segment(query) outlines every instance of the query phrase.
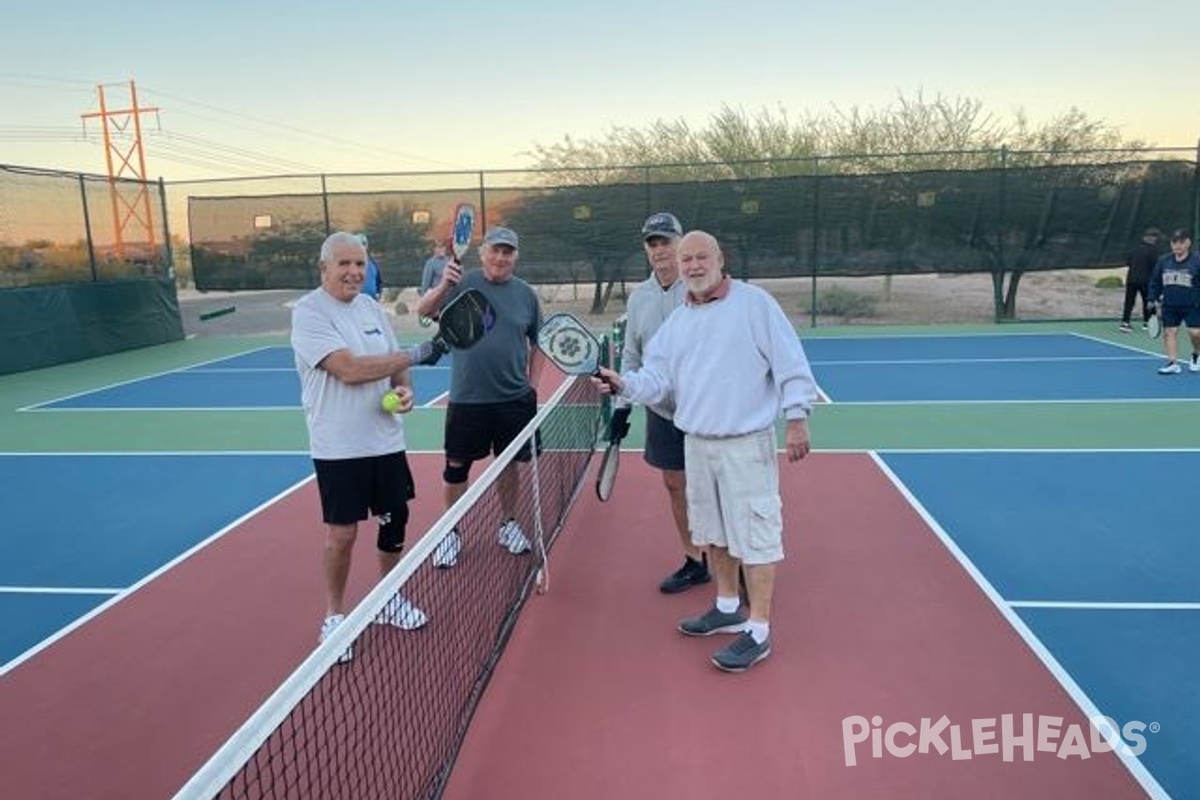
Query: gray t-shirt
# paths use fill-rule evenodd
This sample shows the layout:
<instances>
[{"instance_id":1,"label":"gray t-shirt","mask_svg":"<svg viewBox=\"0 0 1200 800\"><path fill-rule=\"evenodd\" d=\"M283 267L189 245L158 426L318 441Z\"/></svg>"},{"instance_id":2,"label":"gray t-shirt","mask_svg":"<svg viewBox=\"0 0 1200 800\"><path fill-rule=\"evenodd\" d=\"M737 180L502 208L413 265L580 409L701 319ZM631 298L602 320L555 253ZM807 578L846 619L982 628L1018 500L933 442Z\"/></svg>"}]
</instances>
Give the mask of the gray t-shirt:
<instances>
[{"instance_id":1,"label":"gray t-shirt","mask_svg":"<svg viewBox=\"0 0 1200 800\"><path fill-rule=\"evenodd\" d=\"M686 293L686 283L680 278L665 290L653 273L646 280L634 287L627 302L627 318L621 364L621 371L635 371L643 367L645 350L651 338L676 308L683 304ZM669 421L673 418L675 407L675 397L671 396L659 403L648 407L655 413Z\"/></svg>"},{"instance_id":2,"label":"gray t-shirt","mask_svg":"<svg viewBox=\"0 0 1200 800\"><path fill-rule=\"evenodd\" d=\"M521 279L514 277L503 283L489 282L478 268L466 273L450 295L445 298L442 307L467 288L479 289L491 304L495 312L495 320L491 329L470 349L452 351L451 384L449 398L451 402L469 404L503 402L520 398L531 390L528 371L531 348L536 346L537 333L542 321L539 299L533 289Z\"/></svg>"},{"instance_id":3,"label":"gray t-shirt","mask_svg":"<svg viewBox=\"0 0 1200 800\"><path fill-rule=\"evenodd\" d=\"M392 385L389 378L355 385L345 384L317 365L336 350L346 349L357 356L390 354L398 349L391 326L381 305L361 293L348 303L336 299L321 287L303 296L293 308L291 341L301 382L302 400L313 458L333 460L366 457L393 453L406 449L403 425L400 416L383 411L379 401Z\"/></svg>"}]
</instances>

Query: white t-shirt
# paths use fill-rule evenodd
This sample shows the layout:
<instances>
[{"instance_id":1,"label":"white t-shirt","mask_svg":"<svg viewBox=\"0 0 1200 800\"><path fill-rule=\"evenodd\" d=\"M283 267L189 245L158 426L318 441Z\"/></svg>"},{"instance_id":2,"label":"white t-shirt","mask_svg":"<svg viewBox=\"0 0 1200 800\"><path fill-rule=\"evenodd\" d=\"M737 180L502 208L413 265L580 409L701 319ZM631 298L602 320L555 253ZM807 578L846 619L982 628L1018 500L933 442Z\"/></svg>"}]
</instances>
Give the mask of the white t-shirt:
<instances>
[{"instance_id":1,"label":"white t-shirt","mask_svg":"<svg viewBox=\"0 0 1200 800\"><path fill-rule=\"evenodd\" d=\"M399 349L383 307L361 293L348 303L336 299L321 287L303 296L293 309L291 341L301 382L302 402L308 428L312 458L331 460L366 457L393 453L406 449L403 425L400 416L382 411L380 400L392 385L388 378L361 384L345 384L317 365L334 351L345 349L357 356L389 354Z\"/></svg>"}]
</instances>

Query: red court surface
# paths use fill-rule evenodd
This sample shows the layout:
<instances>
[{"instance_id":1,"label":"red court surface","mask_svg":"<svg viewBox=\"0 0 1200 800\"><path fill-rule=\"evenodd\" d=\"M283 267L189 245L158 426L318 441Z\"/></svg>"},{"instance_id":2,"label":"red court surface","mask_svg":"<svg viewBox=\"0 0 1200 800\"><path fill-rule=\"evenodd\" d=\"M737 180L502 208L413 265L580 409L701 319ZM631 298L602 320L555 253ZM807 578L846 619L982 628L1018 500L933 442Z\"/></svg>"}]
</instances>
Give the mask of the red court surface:
<instances>
[{"instance_id":1,"label":"red court surface","mask_svg":"<svg viewBox=\"0 0 1200 800\"><path fill-rule=\"evenodd\" d=\"M772 624L774 654L746 674L722 674L707 661L721 638L691 639L674 631L679 618L703 611L713 596L703 588L669 598L656 592L657 582L678 563L663 489L637 455L627 453L614 499L603 507L588 495L553 555L551 593L528 604L472 725L445 797L455 800L484 797L559 798L847 798L1132 798L1146 795L1112 754L1063 760L1039 751L1031 763L986 754L955 761L950 754L871 758L870 742L858 745L855 767L846 766L841 720L851 716L882 717L883 726L945 716L962 727L968 748L972 720L1033 713L1087 726L1080 711L867 456L818 454L798 464L782 464L789 556L779 571Z\"/></svg>"},{"instance_id":2,"label":"red court surface","mask_svg":"<svg viewBox=\"0 0 1200 800\"><path fill-rule=\"evenodd\" d=\"M313 650L325 607L320 568L324 535L315 483L311 480L287 498L234 529L175 568L0 678L0 796L7 800L132 800L169 798ZM410 536L428 529L442 512L440 487L441 457L430 455L410 458L421 496L411 509ZM359 533L348 598L355 602L367 593L377 577L372 526Z\"/></svg>"},{"instance_id":3,"label":"red court surface","mask_svg":"<svg viewBox=\"0 0 1200 800\"><path fill-rule=\"evenodd\" d=\"M637 454L626 454L615 500L601 506L587 490L552 556L550 593L529 602L478 712L447 790L448 798L980 798L1121 798L1145 795L1113 755L1063 760L1039 751L1033 762L1004 762L998 754L953 761L950 754L871 758L869 744L858 745L856 766L846 766L841 720L854 715L913 723L945 715L968 731L971 720L1009 715L1064 716L1064 726L1086 722L1067 696L866 455L817 454L798 465L783 464L789 557L780 570L773 626L775 653L747 675L723 675L707 662L720 641L688 639L674 632L676 621L711 602L708 591L664 598L655 585L676 562L663 489ZM319 569L322 535L314 486L310 483L13 671L0 684L0 770L4 798L163 798L171 795L311 651L323 608ZM424 487L409 530L424 531L438 515L439 456L413 457L418 486ZM365 536L356 554L352 594L361 598L374 579L374 561Z\"/></svg>"}]
</instances>

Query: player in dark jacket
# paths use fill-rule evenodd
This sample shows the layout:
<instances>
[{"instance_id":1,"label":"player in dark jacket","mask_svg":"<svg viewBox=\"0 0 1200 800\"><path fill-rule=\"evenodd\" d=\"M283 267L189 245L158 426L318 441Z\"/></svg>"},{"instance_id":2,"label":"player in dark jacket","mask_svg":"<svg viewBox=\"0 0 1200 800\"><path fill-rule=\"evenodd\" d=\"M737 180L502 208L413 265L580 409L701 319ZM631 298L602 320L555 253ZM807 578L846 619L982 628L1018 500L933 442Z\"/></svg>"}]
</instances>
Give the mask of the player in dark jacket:
<instances>
[{"instance_id":1,"label":"player in dark jacket","mask_svg":"<svg viewBox=\"0 0 1200 800\"><path fill-rule=\"evenodd\" d=\"M1189 371L1200 374L1200 256L1191 251L1191 238L1189 233L1181 228L1172 233L1170 243L1172 252L1163 256L1156 264L1149 283L1149 295L1152 304L1160 306L1165 350L1168 362L1157 371L1162 375L1178 374L1183 370L1178 362L1177 330L1181 323L1187 326L1192 348Z\"/></svg>"},{"instance_id":2,"label":"player in dark jacket","mask_svg":"<svg viewBox=\"0 0 1200 800\"><path fill-rule=\"evenodd\" d=\"M1131 315L1136 298L1141 297L1142 304L1143 330L1150 316L1150 305L1147 292L1149 281L1155 265L1159 257L1158 240L1160 233L1157 228L1149 228L1144 232L1141 242L1129 255L1126 260L1127 272L1125 283L1125 292L1121 322L1119 328L1120 332L1129 332L1131 328Z\"/></svg>"}]
</instances>

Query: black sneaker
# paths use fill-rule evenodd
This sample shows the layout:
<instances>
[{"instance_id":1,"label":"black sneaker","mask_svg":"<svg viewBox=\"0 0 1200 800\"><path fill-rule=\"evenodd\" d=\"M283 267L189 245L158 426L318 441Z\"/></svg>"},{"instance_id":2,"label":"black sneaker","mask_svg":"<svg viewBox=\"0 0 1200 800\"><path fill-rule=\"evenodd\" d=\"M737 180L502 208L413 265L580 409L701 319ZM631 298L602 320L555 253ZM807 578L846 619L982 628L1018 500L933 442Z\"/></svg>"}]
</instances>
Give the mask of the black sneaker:
<instances>
[{"instance_id":1,"label":"black sneaker","mask_svg":"<svg viewBox=\"0 0 1200 800\"><path fill-rule=\"evenodd\" d=\"M743 672L769 655L771 651L771 645L769 636L762 644L756 642L751 633L747 631L742 633L726 647L714 654L711 662L718 668L728 672Z\"/></svg>"},{"instance_id":2,"label":"black sneaker","mask_svg":"<svg viewBox=\"0 0 1200 800\"><path fill-rule=\"evenodd\" d=\"M697 560L686 556L685 564L661 582L659 588L662 593L673 594L682 592L692 587L708 583L711 578L705 559Z\"/></svg>"}]
</instances>

